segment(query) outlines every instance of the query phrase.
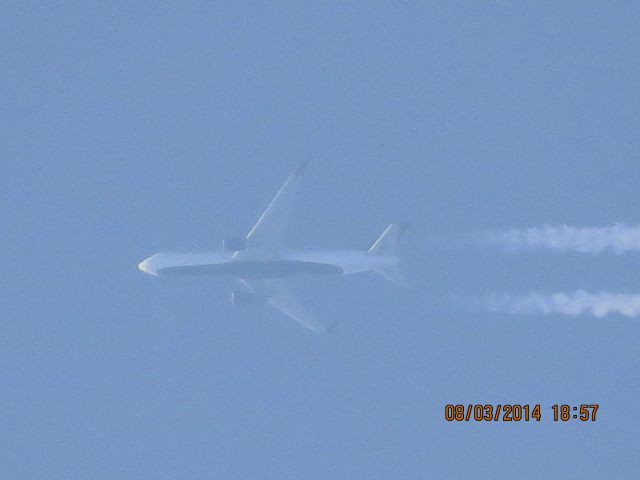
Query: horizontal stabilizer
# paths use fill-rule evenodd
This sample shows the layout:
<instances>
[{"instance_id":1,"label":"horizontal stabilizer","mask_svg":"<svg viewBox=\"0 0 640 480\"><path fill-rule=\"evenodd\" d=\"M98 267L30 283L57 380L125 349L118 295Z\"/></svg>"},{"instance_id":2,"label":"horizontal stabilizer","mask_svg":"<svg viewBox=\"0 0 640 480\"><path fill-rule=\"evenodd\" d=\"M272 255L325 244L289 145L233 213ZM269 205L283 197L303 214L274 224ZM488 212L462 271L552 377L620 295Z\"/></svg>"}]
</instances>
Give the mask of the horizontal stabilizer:
<instances>
[{"instance_id":1,"label":"horizontal stabilizer","mask_svg":"<svg viewBox=\"0 0 640 480\"><path fill-rule=\"evenodd\" d=\"M392 266L387 266L379 267L374 270L385 278L398 286L403 288L409 286L402 272L396 264Z\"/></svg>"}]
</instances>

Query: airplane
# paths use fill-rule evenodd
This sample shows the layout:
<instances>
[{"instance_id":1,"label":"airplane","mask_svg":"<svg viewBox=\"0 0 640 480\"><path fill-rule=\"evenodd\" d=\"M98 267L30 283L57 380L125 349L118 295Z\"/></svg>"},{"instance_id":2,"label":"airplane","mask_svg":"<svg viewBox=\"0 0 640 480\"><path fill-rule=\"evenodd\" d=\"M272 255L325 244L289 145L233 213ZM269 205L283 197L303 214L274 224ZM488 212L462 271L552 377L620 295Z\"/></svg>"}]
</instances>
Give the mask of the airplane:
<instances>
[{"instance_id":1,"label":"airplane","mask_svg":"<svg viewBox=\"0 0 640 480\"><path fill-rule=\"evenodd\" d=\"M235 305L269 304L306 327L316 332L324 332L332 329L335 324L328 327L311 315L291 294L286 283L287 279L301 274L322 275L339 275L370 271L377 272L390 281L400 286L407 286L399 267L397 250L406 230L406 224L390 224L368 248L362 250L328 251L301 251L284 249L282 243L285 226L292 203L308 165L305 161L287 179L246 237L224 237L222 251L195 253L177 253L163 252L152 255L138 264L139 271L156 276L193 275L219 275L236 277L247 289L232 292L231 301Z\"/></svg>"}]
</instances>

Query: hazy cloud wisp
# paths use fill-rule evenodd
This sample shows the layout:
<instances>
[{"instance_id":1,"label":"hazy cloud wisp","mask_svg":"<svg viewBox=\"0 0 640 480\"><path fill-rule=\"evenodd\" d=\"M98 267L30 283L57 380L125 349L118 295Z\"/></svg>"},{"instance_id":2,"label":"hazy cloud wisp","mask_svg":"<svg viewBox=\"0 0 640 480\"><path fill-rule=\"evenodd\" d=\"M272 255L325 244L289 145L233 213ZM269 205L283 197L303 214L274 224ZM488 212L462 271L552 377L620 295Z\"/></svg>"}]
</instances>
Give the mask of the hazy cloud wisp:
<instances>
[{"instance_id":1,"label":"hazy cloud wisp","mask_svg":"<svg viewBox=\"0 0 640 480\"><path fill-rule=\"evenodd\" d=\"M532 293L521 295L490 295L482 298L480 302L483 308L490 311L514 314L563 314L573 316L584 314L589 314L599 318L612 313L616 313L626 317L635 317L640 316L640 294L620 294L605 292L591 293L581 290L571 294L563 293L546 294Z\"/></svg>"},{"instance_id":2,"label":"hazy cloud wisp","mask_svg":"<svg viewBox=\"0 0 640 480\"><path fill-rule=\"evenodd\" d=\"M621 223L606 227L574 227L566 225L553 226L547 225L525 229L514 229L503 231L489 232L481 236L481 241L493 245L497 245L509 251L515 251L539 248L546 248L563 252L570 251L585 253L599 253L608 251L618 254L630 251L640 251L640 226L631 226Z\"/></svg>"}]
</instances>

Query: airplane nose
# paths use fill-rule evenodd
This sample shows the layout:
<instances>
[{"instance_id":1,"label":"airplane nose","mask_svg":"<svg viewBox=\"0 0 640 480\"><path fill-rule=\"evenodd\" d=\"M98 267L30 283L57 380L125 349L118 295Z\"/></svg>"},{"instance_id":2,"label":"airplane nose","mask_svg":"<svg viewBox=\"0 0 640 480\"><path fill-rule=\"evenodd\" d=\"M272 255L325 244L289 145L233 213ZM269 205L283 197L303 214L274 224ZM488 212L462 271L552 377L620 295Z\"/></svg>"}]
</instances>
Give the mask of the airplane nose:
<instances>
[{"instance_id":1,"label":"airplane nose","mask_svg":"<svg viewBox=\"0 0 640 480\"><path fill-rule=\"evenodd\" d=\"M155 275L156 275L156 273L151 264L151 257L149 257L138 264L138 269L143 272L148 274Z\"/></svg>"}]
</instances>

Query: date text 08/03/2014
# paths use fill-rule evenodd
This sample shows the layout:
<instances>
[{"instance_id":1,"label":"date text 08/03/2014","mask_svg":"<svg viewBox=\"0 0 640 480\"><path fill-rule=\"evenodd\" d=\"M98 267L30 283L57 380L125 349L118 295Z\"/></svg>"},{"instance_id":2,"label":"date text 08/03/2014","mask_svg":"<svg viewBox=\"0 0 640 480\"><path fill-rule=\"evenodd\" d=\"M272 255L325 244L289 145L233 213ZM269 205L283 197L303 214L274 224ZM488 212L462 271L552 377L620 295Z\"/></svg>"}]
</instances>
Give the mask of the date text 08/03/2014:
<instances>
[{"instance_id":1,"label":"date text 08/03/2014","mask_svg":"<svg viewBox=\"0 0 640 480\"><path fill-rule=\"evenodd\" d=\"M498 422L540 421L544 416L541 404L446 404L444 411L444 417L446 421L453 422L473 421ZM553 421L570 422L568 421L591 422L596 421L599 404L555 404L551 406L550 417Z\"/></svg>"}]
</instances>

